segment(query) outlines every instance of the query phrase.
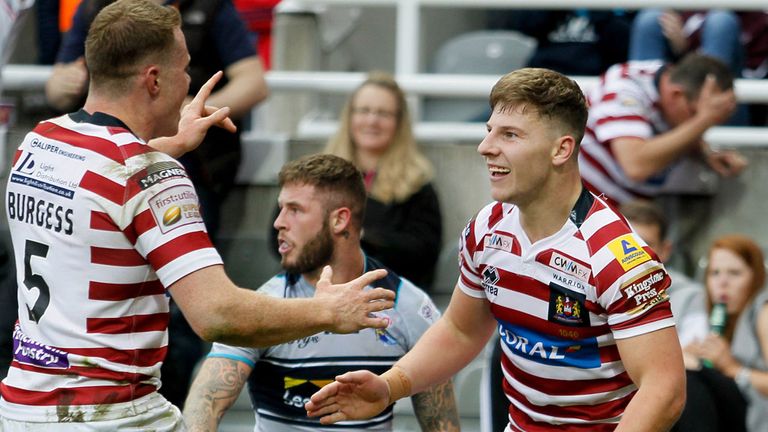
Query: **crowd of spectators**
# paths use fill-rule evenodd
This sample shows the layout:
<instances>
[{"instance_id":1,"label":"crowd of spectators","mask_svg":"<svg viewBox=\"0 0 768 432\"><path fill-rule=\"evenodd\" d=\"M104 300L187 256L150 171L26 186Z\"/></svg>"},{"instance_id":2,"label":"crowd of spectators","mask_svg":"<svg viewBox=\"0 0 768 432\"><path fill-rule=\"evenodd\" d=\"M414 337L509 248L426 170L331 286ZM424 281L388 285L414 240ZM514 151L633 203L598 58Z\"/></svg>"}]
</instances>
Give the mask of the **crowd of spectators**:
<instances>
[{"instance_id":1,"label":"crowd of spectators","mask_svg":"<svg viewBox=\"0 0 768 432\"><path fill-rule=\"evenodd\" d=\"M747 167L747 160L736 151L712 151L702 137L714 125L765 125L768 119L764 105L737 105L733 84L737 78L768 79L768 11L743 12L724 10L582 10L499 10L488 14L488 28L518 31L536 39L537 47L526 66L551 69L569 75L602 76L600 84L587 95L590 105L586 132L578 157L584 185L617 206L662 263L670 257L666 217L650 204L657 197L670 170L684 157L702 158L714 172L726 177L737 176ZM689 402L675 430L764 430L768 403L768 319L761 240L732 235L716 238L708 252L705 279L696 282L681 272L670 271L673 283L668 292L687 366ZM429 292L443 244L443 220L434 168L415 140L406 96L392 75L375 72L350 94L338 116L339 126L322 151L351 161L363 174L367 195L360 244L364 252ZM271 17L278 0L219 0L210 2L182 0L174 3L181 11L192 80L186 105L215 71L224 70L224 77L208 100L214 106L229 106L236 124L269 95L263 72L269 68ZM55 66L45 91L52 110L67 114L81 106L88 90L88 70L83 57L87 30L98 11L115 0L37 1L38 61ZM207 231L215 241L220 225L220 210L234 184L240 160L240 134L214 128L199 149L181 158L199 194ZM183 405L195 360L203 356L204 345L185 322L179 310L172 307L168 358L163 372L165 396L179 407ZM714 304L723 300L728 303L728 323L724 335L709 334L706 319ZM0 31L0 61L8 54L7 35ZM719 279L738 270L744 277L739 281L724 282ZM2 305L14 303L8 290L3 290ZM31 2L10 2L15 5L30 8ZM276 234L269 247L277 254Z\"/></svg>"}]
</instances>

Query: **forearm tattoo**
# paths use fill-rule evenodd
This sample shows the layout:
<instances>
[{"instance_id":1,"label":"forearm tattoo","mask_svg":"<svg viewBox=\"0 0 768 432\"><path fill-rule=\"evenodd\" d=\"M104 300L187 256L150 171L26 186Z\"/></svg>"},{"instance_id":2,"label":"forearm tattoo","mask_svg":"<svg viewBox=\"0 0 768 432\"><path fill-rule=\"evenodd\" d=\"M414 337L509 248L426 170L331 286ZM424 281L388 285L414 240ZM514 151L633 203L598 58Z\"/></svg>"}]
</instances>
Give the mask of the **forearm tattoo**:
<instances>
[{"instance_id":1,"label":"forearm tattoo","mask_svg":"<svg viewBox=\"0 0 768 432\"><path fill-rule=\"evenodd\" d=\"M460 424L452 382L449 380L425 391L411 396L415 414L423 431L434 432L449 432L460 431Z\"/></svg>"},{"instance_id":2,"label":"forearm tattoo","mask_svg":"<svg viewBox=\"0 0 768 432\"><path fill-rule=\"evenodd\" d=\"M208 358L195 379L185 404L184 417L186 425L190 432L197 431L215 431L219 422L228 408L233 404L238 397L250 373L250 368L242 362L221 358Z\"/></svg>"}]
</instances>

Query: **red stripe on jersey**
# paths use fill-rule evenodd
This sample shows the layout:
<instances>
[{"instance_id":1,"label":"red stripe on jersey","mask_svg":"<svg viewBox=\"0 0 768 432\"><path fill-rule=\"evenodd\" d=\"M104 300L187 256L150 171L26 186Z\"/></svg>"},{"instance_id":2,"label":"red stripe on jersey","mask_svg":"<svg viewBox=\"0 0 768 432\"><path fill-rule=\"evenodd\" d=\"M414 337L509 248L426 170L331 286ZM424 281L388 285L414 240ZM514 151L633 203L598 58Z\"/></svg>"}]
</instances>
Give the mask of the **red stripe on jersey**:
<instances>
[{"instance_id":1,"label":"red stripe on jersey","mask_svg":"<svg viewBox=\"0 0 768 432\"><path fill-rule=\"evenodd\" d=\"M618 94L614 92L610 92L612 93L607 93L602 96L600 100L601 102L605 102L613 100L617 98Z\"/></svg>"},{"instance_id":2,"label":"red stripe on jersey","mask_svg":"<svg viewBox=\"0 0 768 432\"><path fill-rule=\"evenodd\" d=\"M205 231L194 231L180 236L167 242L149 253L147 257L155 270L159 270L164 266L174 260L188 253L198 250L213 247L209 237Z\"/></svg>"},{"instance_id":3,"label":"red stripe on jersey","mask_svg":"<svg viewBox=\"0 0 768 432\"><path fill-rule=\"evenodd\" d=\"M15 152L15 153L12 160L11 166L14 166L20 157L22 153L22 150L18 149Z\"/></svg>"},{"instance_id":4,"label":"red stripe on jersey","mask_svg":"<svg viewBox=\"0 0 768 432\"><path fill-rule=\"evenodd\" d=\"M107 301L121 301L143 296L165 294L165 289L159 280L152 280L139 283L131 283L123 284L91 281L89 284L89 299Z\"/></svg>"},{"instance_id":5,"label":"red stripe on jersey","mask_svg":"<svg viewBox=\"0 0 768 432\"><path fill-rule=\"evenodd\" d=\"M611 345L609 346L601 347L599 352L600 354L600 359L602 364L610 363L612 362L621 361L620 355L618 349L617 345Z\"/></svg>"},{"instance_id":6,"label":"red stripe on jersey","mask_svg":"<svg viewBox=\"0 0 768 432\"><path fill-rule=\"evenodd\" d=\"M598 274L594 275L596 294L598 298L618 279L623 276L626 272L621 266L621 265L617 259L612 259L609 264L604 267Z\"/></svg>"},{"instance_id":7,"label":"red stripe on jersey","mask_svg":"<svg viewBox=\"0 0 768 432\"><path fill-rule=\"evenodd\" d=\"M544 301L549 301L550 297L550 290L548 285L533 278L515 273L509 272L501 268L497 268L499 276L499 281L495 284L500 288L522 293Z\"/></svg>"},{"instance_id":8,"label":"red stripe on jersey","mask_svg":"<svg viewBox=\"0 0 768 432\"><path fill-rule=\"evenodd\" d=\"M487 222L487 226L489 230L500 221L503 216L503 203L498 202L493 205L491 213Z\"/></svg>"},{"instance_id":9,"label":"red stripe on jersey","mask_svg":"<svg viewBox=\"0 0 768 432\"><path fill-rule=\"evenodd\" d=\"M581 152L581 155L584 160L605 177L611 179L613 178L609 172L602 163L596 159L588 152L584 151L585 152ZM610 149L610 146L607 147Z\"/></svg>"},{"instance_id":10,"label":"red stripe on jersey","mask_svg":"<svg viewBox=\"0 0 768 432\"><path fill-rule=\"evenodd\" d=\"M137 315L113 318L87 318L86 327L88 333L117 334L123 334L154 331L165 331L168 323L169 313L155 313L157 314Z\"/></svg>"},{"instance_id":11,"label":"red stripe on jersey","mask_svg":"<svg viewBox=\"0 0 768 432\"><path fill-rule=\"evenodd\" d=\"M48 138L63 142L74 147L80 148L92 151L123 165L126 159L117 144L107 139L96 136L83 134L60 126L52 122L45 122L38 125L33 132L37 133Z\"/></svg>"},{"instance_id":12,"label":"red stripe on jersey","mask_svg":"<svg viewBox=\"0 0 768 432\"><path fill-rule=\"evenodd\" d=\"M125 267L132 266L139 266L146 265L147 261L134 249L126 249L106 248L91 246L90 250L91 254L91 263L114 266L121 266Z\"/></svg>"},{"instance_id":13,"label":"red stripe on jersey","mask_svg":"<svg viewBox=\"0 0 768 432\"><path fill-rule=\"evenodd\" d=\"M621 236L630 232L628 226L620 220L616 220L600 227L586 242L591 256L593 256L610 242Z\"/></svg>"},{"instance_id":14,"label":"red stripe on jersey","mask_svg":"<svg viewBox=\"0 0 768 432\"><path fill-rule=\"evenodd\" d=\"M559 432L607 432L615 430L617 424L613 423L577 424L562 424L554 425L549 423L533 421L523 412L518 409L514 404L510 404L508 412L515 424L510 423L511 430L515 432L552 432L554 428ZM516 424L525 429L521 429L515 426Z\"/></svg>"},{"instance_id":15,"label":"red stripe on jersey","mask_svg":"<svg viewBox=\"0 0 768 432\"><path fill-rule=\"evenodd\" d=\"M71 366L66 369L55 369L38 367L19 363L13 359L11 366L22 370L51 375L68 375L77 374L75 375L91 378L134 383L138 383L152 378L150 375L115 371L110 370L100 367L93 367Z\"/></svg>"},{"instance_id":16,"label":"red stripe on jersey","mask_svg":"<svg viewBox=\"0 0 768 432\"><path fill-rule=\"evenodd\" d=\"M12 403L27 405L46 406L59 405L63 406L82 405L97 405L112 404L131 401L155 392L157 388L153 385L140 383L118 386L95 386L60 388L48 391L34 391L19 388L0 383L0 389L5 400Z\"/></svg>"},{"instance_id":17,"label":"red stripe on jersey","mask_svg":"<svg viewBox=\"0 0 768 432\"><path fill-rule=\"evenodd\" d=\"M640 325L658 321L672 317L671 309L669 301L665 301L655 305L649 310L644 313L637 316L637 317L618 324L612 327L615 330L619 330L631 328Z\"/></svg>"},{"instance_id":18,"label":"red stripe on jersey","mask_svg":"<svg viewBox=\"0 0 768 432\"><path fill-rule=\"evenodd\" d=\"M124 203L124 198L125 194L124 187L117 183L109 179L91 171L86 171L79 184L79 187L90 191L102 197L111 201L116 204L121 205Z\"/></svg>"},{"instance_id":19,"label":"red stripe on jersey","mask_svg":"<svg viewBox=\"0 0 768 432\"><path fill-rule=\"evenodd\" d=\"M163 361L167 352L167 346L156 348L132 349L96 348L57 348L68 353L88 357L96 357L104 359L114 363L142 367L148 367L153 366Z\"/></svg>"},{"instance_id":20,"label":"red stripe on jersey","mask_svg":"<svg viewBox=\"0 0 768 432\"><path fill-rule=\"evenodd\" d=\"M579 327L563 325L556 322L551 322L544 318L535 317L522 311L508 308L493 302L490 306L493 314L497 319L526 329L536 333L544 334L564 339L571 339L576 340L586 338L595 337L606 334L610 331L608 324L597 326Z\"/></svg>"},{"instance_id":21,"label":"red stripe on jersey","mask_svg":"<svg viewBox=\"0 0 768 432\"><path fill-rule=\"evenodd\" d=\"M467 226L463 232L464 238L464 243L465 249L472 255L476 250L477 246L475 242L475 226L476 220L474 219L469 222Z\"/></svg>"},{"instance_id":22,"label":"red stripe on jersey","mask_svg":"<svg viewBox=\"0 0 768 432\"><path fill-rule=\"evenodd\" d=\"M644 117L639 115L626 115L624 116L609 116L601 118L596 121L596 125L603 125L609 123L615 122L632 121L636 121L646 123L649 121Z\"/></svg>"},{"instance_id":23,"label":"red stripe on jersey","mask_svg":"<svg viewBox=\"0 0 768 432\"><path fill-rule=\"evenodd\" d=\"M90 228L96 230L110 231L114 231L118 232L121 230L119 228L107 213L103 212L93 211L92 209L90 220Z\"/></svg>"},{"instance_id":24,"label":"red stripe on jersey","mask_svg":"<svg viewBox=\"0 0 768 432\"><path fill-rule=\"evenodd\" d=\"M560 406L551 404L542 406L533 404L528 401L525 396L517 391L504 379L503 386L506 395L514 399L525 406L532 411L548 416L564 418L572 418L590 421L612 418L621 415L635 393L633 392L624 397L606 402L592 405L576 405ZM528 416L521 412L522 418L514 417L515 423L522 426L531 420ZM584 381L576 381L569 383L573 388L587 383ZM580 430L595 430L594 425L591 425L594 427ZM558 430L562 427L567 425L558 425ZM607 430L614 430L614 426ZM512 411L510 414L515 415ZM530 430L526 427L526 431Z\"/></svg>"},{"instance_id":25,"label":"red stripe on jersey","mask_svg":"<svg viewBox=\"0 0 768 432\"><path fill-rule=\"evenodd\" d=\"M471 281L462 273L463 274L460 274L461 281L467 286L473 289L480 291L484 291L484 289L479 285Z\"/></svg>"},{"instance_id":26,"label":"red stripe on jersey","mask_svg":"<svg viewBox=\"0 0 768 432\"><path fill-rule=\"evenodd\" d=\"M516 367L512 361L505 355L502 355L501 362L503 369L516 380L525 385L551 396L579 396L605 392L615 391L633 384L626 371L610 378L588 380L584 381L563 380L542 378L538 376L530 374Z\"/></svg>"},{"instance_id":27,"label":"red stripe on jersey","mask_svg":"<svg viewBox=\"0 0 768 432\"><path fill-rule=\"evenodd\" d=\"M137 215L136 215L130 225L126 230L131 232L129 238L133 238L135 244L135 238L137 238L146 232L156 227L157 223L151 212L152 211L148 208Z\"/></svg>"}]
</instances>

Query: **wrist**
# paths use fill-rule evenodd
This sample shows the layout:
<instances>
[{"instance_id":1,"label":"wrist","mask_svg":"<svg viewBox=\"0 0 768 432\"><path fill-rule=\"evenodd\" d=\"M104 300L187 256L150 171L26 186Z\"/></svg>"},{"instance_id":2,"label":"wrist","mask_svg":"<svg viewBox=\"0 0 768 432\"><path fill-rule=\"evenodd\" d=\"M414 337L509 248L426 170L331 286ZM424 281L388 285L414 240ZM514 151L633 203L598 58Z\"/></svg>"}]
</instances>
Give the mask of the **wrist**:
<instances>
[{"instance_id":1,"label":"wrist","mask_svg":"<svg viewBox=\"0 0 768 432\"><path fill-rule=\"evenodd\" d=\"M389 399L387 404L388 406L400 399L405 397L410 396L412 387L411 382L404 370L396 365L381 375L387 384L389 392Z\"/></svg>"},{"instance_id":2,"label":"wrist","mask_svg":"<svg viewBox=\"0 0 768 432\"><path fill-rule=\"evenodd\" d=\"M741 366L734 378L734 382L735 381L739 388L747 388L751 386L751 373L752 373L751 369L745 366Z\"/></svg>"}]
</instances>

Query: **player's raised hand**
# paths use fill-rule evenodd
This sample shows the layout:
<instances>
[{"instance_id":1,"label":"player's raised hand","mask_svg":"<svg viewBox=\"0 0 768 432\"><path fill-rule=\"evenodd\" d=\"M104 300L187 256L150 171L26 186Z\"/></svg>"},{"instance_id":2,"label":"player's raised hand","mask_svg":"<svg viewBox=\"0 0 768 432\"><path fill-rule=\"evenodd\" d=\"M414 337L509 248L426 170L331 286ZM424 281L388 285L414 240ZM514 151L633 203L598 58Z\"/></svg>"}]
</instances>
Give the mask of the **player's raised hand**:
<instances>
[{"instance_id":1,"label":"player's raised hand","mask_svg":"<svg viewBox=\"0 0 768 432\"><path fill-rule=\"evenodd\" d=\"M351 333L367 327L384 328L389 324L388 319L381 317L376 317L373 313L392 308L394 304L395 293L389 289L377 288L366 290L364 288L387 274L386 270L380 269L367 272L361 276L349 282L341 284L331 284L332 270L330 266L325 266L316 287L315 297L325 299L327 303L328 310L332 311L334 319L328 331L339 333Z\"/></svg>"}]
</instances>

